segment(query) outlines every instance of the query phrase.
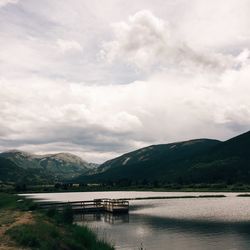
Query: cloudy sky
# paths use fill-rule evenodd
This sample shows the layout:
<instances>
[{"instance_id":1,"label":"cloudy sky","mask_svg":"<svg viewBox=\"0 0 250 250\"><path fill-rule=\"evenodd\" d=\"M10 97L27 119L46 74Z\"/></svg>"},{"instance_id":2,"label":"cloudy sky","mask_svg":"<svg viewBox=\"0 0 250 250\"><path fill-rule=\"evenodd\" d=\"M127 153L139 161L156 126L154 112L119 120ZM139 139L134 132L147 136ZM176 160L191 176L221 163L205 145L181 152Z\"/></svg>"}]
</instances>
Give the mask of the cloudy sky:
<instances>
[{"instance_id":1,"label":"cloudy sky","mask_svg":"<svg viewBox=\"0 0 250 250\"><path fill-rule=\"evenodd\" d=\"M92 162L101 162L129 151L152 144L165 143L195 138L214 138L224 140L250 129L250 0L138 0L134 1L120 0L39 0L0 0L0 151L11 149L19 149L37 153L60 152L69 152L77 154Z\"/></svg>"}]
</instances>

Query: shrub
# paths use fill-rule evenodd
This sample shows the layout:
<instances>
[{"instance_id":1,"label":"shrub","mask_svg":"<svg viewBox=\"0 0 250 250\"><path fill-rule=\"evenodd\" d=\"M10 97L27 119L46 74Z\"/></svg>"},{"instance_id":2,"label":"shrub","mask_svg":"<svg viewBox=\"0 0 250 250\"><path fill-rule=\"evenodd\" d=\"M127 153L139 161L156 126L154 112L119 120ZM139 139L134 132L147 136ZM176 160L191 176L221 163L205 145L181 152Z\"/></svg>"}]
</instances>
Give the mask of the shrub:
<instances>
[{"instance_id":1,"label":"shrub","mask_svg":"<svg viewBox=\"0 0 250 250\"><path fill-rule=\"evenodd\" d=\"M45 222L40 221L33 224L25 224L16 226L8 230L7 233L12 239L22 246L28 247L34 249L38 248L39 249L56 249L55 246L58 246L60 240L58 239L59 233L58 229L54 226L50 224Z\"/></svg>"},{"instance_id":2,"label":"shrub","mask_svg":"<svg viewBox=\"0 0 250 250\"><path fill-rule=\"evenodd\" d=\"M68 205L63 209L62 214L62 220L63 220L62 222L66 224L72 224L73 222L73 211L70 205Z\"/></svg>"}]
</instances>

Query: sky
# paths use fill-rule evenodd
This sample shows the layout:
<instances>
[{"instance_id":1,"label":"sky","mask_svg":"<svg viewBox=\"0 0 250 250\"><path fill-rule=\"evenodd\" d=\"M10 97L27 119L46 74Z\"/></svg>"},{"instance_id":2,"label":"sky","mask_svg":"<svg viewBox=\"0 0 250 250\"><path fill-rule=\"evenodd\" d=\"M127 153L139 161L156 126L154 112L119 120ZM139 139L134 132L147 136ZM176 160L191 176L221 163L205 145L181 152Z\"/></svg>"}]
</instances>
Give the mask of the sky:
<instances>
[{"instance_id":1,"label":"sky","mask_svg":"<svg viewBox=\"0 0 250 250\"><path fill-rule=\"evenodd\" d=\"M79 155L87 161L100 163L125 153L148 145L180 141L197 138L210 138L224 140L249 130L250 124L250 0L138 0L134 1L120 0L40 0L0 0L0 151L17 149L39 154L46 153L67 152Z\"/></svg>"}]
</instances>

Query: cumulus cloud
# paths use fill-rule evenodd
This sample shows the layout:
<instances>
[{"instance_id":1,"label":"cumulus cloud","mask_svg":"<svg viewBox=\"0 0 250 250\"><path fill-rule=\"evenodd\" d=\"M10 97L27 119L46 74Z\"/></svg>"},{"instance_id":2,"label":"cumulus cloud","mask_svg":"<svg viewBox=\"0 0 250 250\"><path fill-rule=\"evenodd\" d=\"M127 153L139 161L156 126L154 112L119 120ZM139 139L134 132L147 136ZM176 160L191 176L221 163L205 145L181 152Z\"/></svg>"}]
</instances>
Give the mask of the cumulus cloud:
<instances>
[{"instance_id":1,"label":"cumulus cloud","mask_svg":"<svg viewBox=\"0 0 250 250\"><path fill-rule=\"evenodd\" d=\"M249 114L250 107L249 96L250 88L249 15L243 15L248 9L249 1L226 0L210 1L201 0L177 1L154 0L158 3L150 1L139 0L129 6L125 0L110 0L101 8L98 0L84 3L79 0L58 2L53 0L35 1L19 1L18 7L13 5L0 9L0 50L0 151L13 148L41 153L66 151L83 156L87 161L101 162L131 150L152 144L164 143L202 137L225 139L248 130L250 125ZM98 60L100 53L104 60ZM137 11L146 8L150 10ZM224 4L225 8L218 8Z\"/></svg>"},{"instance_id":2,"label":"cumulus cloud","mask_svg":"<svg viewBox=\"0 0 250 250\"><path fill-rule=\"evenodd\" d=\"M134 65L140 69L151 69L155 67L159 68L180 66L181 67L208 69L219 71L234 67L236 62L232 56L210 51L198 51L192 48L184 41L178 40L174 32L169 26L168 22L156 17L148 10L138 11L135 15L129 17L128 21L113 24L114 40L104 43L103 48L100 55L109 62L120 61Z\"/></svg>"},{"instance_id":3,"label":"cumulus cloud","mask_svg":"<svg viewBox=\"0 0 250 250\"><path fill-rule=\"evenodd\" d=\"M146 81L140 81L125 85L118 85L90 86L78 83L54 82L44 79L35 79L26 80L26 84L20 89L20 81L15 82L1 81L0 86L2 90L0 95L1 105L0 113L1 119L1 144L13 148L29 149L47 152L59 150L75 152L94 162L93 156L100 154L95 160L100 161L133 149L151 144L168 142L200 137L208 137L225 139L247 129L250 124L249 116L250 104L248 94L250 90L250 65L248 64L238 70L225 71L222 75L211 77L204 73L193 75L177 72L157 74L151 77Z\"/></svg>"},{"instance_id":4,"label":"cumulus cloud","mask_svg":"<svg viewBox=\"0 0 250 250\"><path fill-rule=\"evenodd\" d=\"M99 153L104 157L104 151L106 151L106 155L114 155L114 151L118 152L122 152L133 145L133 140L130 136L142 127L140 120L137 116L133 114L123 106L114 108L115 102L110 94L115 94L119 99L118 92L123 91L119 87L115 88L111 87L99 87L93 88L79 84L53 81L46 79L33 78L25 80L25 85L20 89L21 81L9 81L3 78L0 82L1 91L0 96L1 117L0 136L1 145L6 148L7 144L11 148L25 148L30 149L30 145L36 145L38 149L43 145L57 145L59 150L66 144L72 144L77 145L78 151L82 148L82 155L92 151L91 155Z\"/></svg>"}]
</instances>

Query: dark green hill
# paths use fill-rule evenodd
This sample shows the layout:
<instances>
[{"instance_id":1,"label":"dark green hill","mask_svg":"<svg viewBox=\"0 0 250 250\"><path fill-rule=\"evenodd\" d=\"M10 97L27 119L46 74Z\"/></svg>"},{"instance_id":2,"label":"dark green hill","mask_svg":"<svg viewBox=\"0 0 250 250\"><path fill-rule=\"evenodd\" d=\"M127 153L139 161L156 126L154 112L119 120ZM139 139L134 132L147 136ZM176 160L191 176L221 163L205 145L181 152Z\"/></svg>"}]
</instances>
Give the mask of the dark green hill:
<instances>
[{"instance_id":1,"label":"dark green hill","mask_svg":"<svg viewBox=\"0 0 250 250\"><path fill-rule=\"evenodd\" d=\"M200 155L220 143L219 141L207 139L197 139L188 141L175 143L158 145L154 145L131 152L114 159L106 162L99 167L99 174L88 176L82 176L76 180L80 181L84 180L89 181L102 181L124 179L139 180L143 180L145 179L150 181L155 180L173 181L175 179L179 178L179 174L183 172L184 168L195 156Z\"/></svg>"},{"instance_id":2,"label":"dark green hill","mask_svg":"<svg viewBox=\"0 0 250 250\"><path fill-rule=\"evenodd\" d=\"M204 154L198 157L194 158L192 164L188 170L185 174L185 179L189 180L192 182L221 182L234 183L239 182L246 183L250 183L250 132L247 132L231 139L227 141L220 143Z\"/></svg>"},{"instance_id":3,"label":"dark green hill","mask_svg":"<svg viewBox=\"0 0 250 250\"><path fill-rule=\"evenodd\" d=\"M220 142L215 140L204 139L194 140L183 142L159 145L154 145L131 152L114 159L106 162L99 167L99 173L91 176L79 176L76 180L80 182L104 182L109 181L116 182L120 180L137 181L144 181L148 182L159 181L163 183L177 183L181 184L200 183L250 183L250 131L224 142Z\"/></svg>"}]
</instances>

